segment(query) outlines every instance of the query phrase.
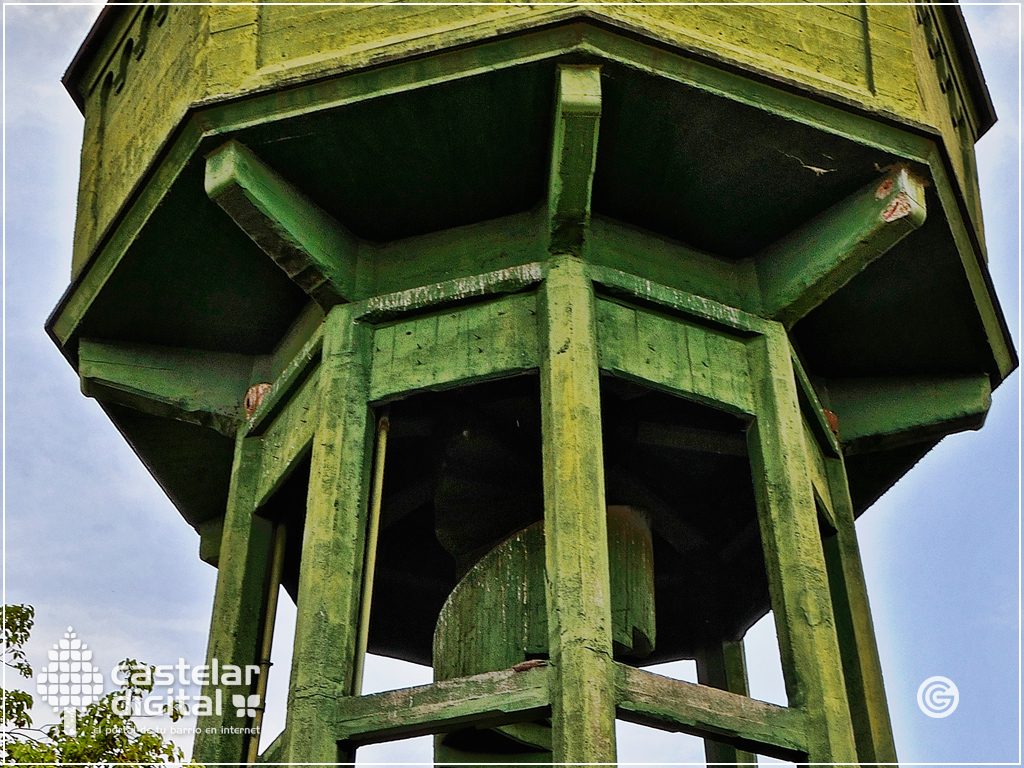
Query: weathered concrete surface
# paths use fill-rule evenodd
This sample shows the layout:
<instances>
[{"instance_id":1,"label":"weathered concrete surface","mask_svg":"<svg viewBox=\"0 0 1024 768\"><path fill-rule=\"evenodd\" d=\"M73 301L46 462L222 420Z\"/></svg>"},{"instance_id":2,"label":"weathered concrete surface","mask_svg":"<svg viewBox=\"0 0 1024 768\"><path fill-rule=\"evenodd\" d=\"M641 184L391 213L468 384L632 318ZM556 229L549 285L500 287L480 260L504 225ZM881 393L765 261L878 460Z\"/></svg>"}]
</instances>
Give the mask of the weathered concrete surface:
<instances>
[{"instance_id":1,"label":"weathered concrete surface","mask_svg":"<svg viewBox=\"0 0 1024 768\"><path fill-rule=\"evenodd\" d=\"M909 6L664 6L588 6L586 10L540 5L438 7L391 4L367 7L338 4L327 6L248 5L140 6L117 9L105 38L93 42L71 71L68 84L85 108L86 122L75 251L75 274L82 267L131 189L137 184L193 104L212 104L246 93L267 90L483 40L582 15L653 38L671 46L793 84L812 96L834 100L911 125L929 126L942 134L977 226L981 226L971 148L981 125L965 73L968 65L955 57L943 16Z\"/></svg>"}]
</instances>

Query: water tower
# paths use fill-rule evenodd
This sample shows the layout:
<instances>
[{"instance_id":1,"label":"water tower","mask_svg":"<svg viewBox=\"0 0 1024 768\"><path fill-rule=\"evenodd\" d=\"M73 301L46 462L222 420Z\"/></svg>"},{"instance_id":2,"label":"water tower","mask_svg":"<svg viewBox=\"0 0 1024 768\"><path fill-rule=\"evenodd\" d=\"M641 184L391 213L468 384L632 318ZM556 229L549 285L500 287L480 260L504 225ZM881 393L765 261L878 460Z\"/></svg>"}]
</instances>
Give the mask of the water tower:
<instances>
[{"instance_id":1,"label":"water tower","mask_svg":"<svg viewBox=\"0 0 1024 768\"><path fill-rule=\"evenodd\" d=\"M298 604L286 731L259 756L232 708L200 720L197 762L346 762L362 744L434 733L436 761L614 762L616 718L704 737L709 761L749 762L755 752L813 764L896 760L853 521L945 435L982 425L993 389L1018 365L987 271L973 145L996 119L959 9L926 5L675 6L156 5L106 7L64 79L86 120L71 284L46 326L56 343L200 538L200 556L219 569L208 655L222 664L263 664L280 583ZM777 627L788 706L748 698L742 636L771 609ZM359 681L366 651L434 666L433 685L363 696ZM673 659L697 659L700 685L659 677L643 666ZM224 686L224 700L259 689Z\"/></svg>"}]
</instances>

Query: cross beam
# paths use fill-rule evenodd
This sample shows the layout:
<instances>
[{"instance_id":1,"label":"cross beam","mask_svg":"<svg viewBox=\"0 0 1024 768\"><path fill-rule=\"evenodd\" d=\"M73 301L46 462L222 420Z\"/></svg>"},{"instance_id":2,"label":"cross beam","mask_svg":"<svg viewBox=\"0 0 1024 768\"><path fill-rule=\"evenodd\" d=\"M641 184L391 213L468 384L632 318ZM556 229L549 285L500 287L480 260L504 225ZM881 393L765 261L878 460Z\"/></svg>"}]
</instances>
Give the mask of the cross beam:
<instances>
[{"instance_id":1,"label":"cross beam","mask_svg":"<svg viewBox=\"0 0 1024 768\"><path fill-rule=\"evenodd\" d=\"M601 104L600 67L561 65L558 70L557 94L548 200L548 212L551 252L581 255L584 234L590 219L592 189L596 160Z\"/></svg>"},{"instance_id":2,"label":"cross beam","mask_svg":"<svg viewBox=\"0 0 1024 768\"><path fill-rule=\"evenodd\" d=\"M79 371L83 393L99 400L126 406L153 415L208 427L233 438L244 418L243 403L257 357L238 354L99 341L84 339L79 344Z\"/></svg>"},{"instance_id":3,"label":"cross beam","mask_svg":"<svg viewBox=\"0 0 1024 768\"><path fill-rule=\"evenodd\" d=\"M757 255L754 260L764 314L790 327L817 307L905 237L924 223L926 217L924 182L904 166L898 166L882 178L830 208Z\"/></svg>"},{"instance_id":4,"label":"cross beam","mask_svg":"<svg viewBox=\"0 0 1024 768\"><path fill-rule=\"evenodd\" d=\"M847 455L891 448L936 439L960 431L981 429L991 402L991 389L988 375L951 377L914 377L828 380L827 385L832 410L838 415L840 439Z\"/></svg>"},{"instance_id":5,"label":"cross beam","mask_svg":"<svg viewBox=\"0 0 1024 768\"><path fill-rule=\"evenodd\" d=\"M335 734L340 742L371 743L410 738L433 733L440 733L471 725L483 727L526 721L545 716L550 713L550 697L549 688L552 671L548 666L541 666L520 671L515 668L438 682L428 685L362 696L346 697L337 700Z\"/></svg>"},{"instance_id":6,"label":"cross beam","mask_svg":"<svg viewBox=\"0 0 1024 768\"><path fill-rule=\"evenodd\" d=\"M616 662L618 695L618 717L641 725L707 737L737 748L796 762L804 762L807 750L805 713L801 710L761 702L736 693L668 678Z\"/></svg>"},{"instance_id":7,"label":"cross beam","mask_svg":"<svg viewBox=\"0 0 1024 768\"><path fill-rule=\"evenodd\" d=\"M325 309L351 298L355 281L358 250L358 241L333 218L239 142L231 140L207 156L205 187L208 196L220 206L252 240L284 270L290 278Z\"/></svg>"}]
</instances>

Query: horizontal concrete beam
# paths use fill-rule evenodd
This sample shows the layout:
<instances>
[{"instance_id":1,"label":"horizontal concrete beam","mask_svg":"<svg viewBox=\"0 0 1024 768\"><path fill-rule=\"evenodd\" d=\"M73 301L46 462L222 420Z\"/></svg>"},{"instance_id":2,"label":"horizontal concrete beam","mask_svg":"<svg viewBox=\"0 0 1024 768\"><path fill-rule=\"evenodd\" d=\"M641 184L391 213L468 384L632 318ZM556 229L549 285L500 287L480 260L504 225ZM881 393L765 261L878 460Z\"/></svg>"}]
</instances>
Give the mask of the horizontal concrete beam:
<instances>
[{"instance_id":1,"label":"horizontal concrete beam","mask_svg":"<svg viewBox=\"0 0 1024 768\"><path fill-rule=\"evenodd\" d=\"M837 414L840 440L846 454L883 450L936 439L959 431L979 429L983 424L991 402L989 377L985 375L954 377L919 377L828 380L826 384L832 410Z\"/></svg>"},{"instance_id":2,"label":"horizontal concrete beam","mask_svg":"<svg viewBox=\"0 0 1024 768\"><path fill-rule=\"evenodd\" d=\"M358 241L329 215L259 159L253 152L237 141L231 140L207 156L205 187L208 196L222 208L254 242L278 264L304 291L325 308L352 298L358 251Z\"/></svg>"},{"instance_id":3,"label":"horizontal concrete beam","mask_svg":"<svg viewBox=\"0 0 1024 768\"><path fill-rule=\"evenodd\" d=\"M515 668L438 682L428 685L356 697L344 697L336 701L336 736L339 741L359 744L374 743L445 732L468 726L485 727L532 720L550 714L550 668L545 665L536 665L519 671Z\"/></svg>"},{"instance_id":4,"label":"horizontal concrete beam","mask_svg":"<svg viewBox=\"0 0 1024 768\"><path fill-rule=\"evenodd\" d=\"M617 663L618 679L618 718L642 725L704 737L748 751L796 762L804 762L806 749L805 716L802 710L778 706L719 689L672 679Z\"/></svg>"},{"instance_id":5,"label":"horizontal concrete beam","mask_svg":"<svg viewBox=\"0 0 1024 768\"><path fill-rule=\"evenodd\" d=\"M899 165L882 178L828 209L756 256L755 264L764 315L791 326L825 301L908 234L922 225L926 216L924 182L905 167Z\"/></svg>"},{"instance_id":6,"label":"horizontal concrete beam","mask_svg":"<svg viewBox=\"0 0 1024 768\"><path fill-rule=\"evenodd\" d=\"M83 394L102 401L126 406L153 415L208 427L233 437L244 419L244 400L257 357L237 354L110 342L83 339L79 346L79 372Z\"/></svg>"}]
</instances>

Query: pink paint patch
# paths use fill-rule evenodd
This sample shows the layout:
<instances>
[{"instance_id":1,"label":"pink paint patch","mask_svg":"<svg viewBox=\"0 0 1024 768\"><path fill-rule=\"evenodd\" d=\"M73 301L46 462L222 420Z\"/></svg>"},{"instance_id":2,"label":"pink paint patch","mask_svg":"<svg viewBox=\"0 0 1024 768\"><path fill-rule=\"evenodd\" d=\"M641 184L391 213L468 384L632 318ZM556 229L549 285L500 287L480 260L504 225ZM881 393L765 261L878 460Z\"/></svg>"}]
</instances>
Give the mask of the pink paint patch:
<instances>
[{"instance_id":1,"label":"pink paint patch","mask_svg":"<svg viewBox=\"0 0 1024 768\"><path fill-rule=\"evenodd\" d=\"M890 193L893 187L893 183L892 179L886 179L876 188L876 199L882 199Z\"/></svg>"},{"instance_id":2,"label":"pink paint patch","mask_svg":"<svg viewBox=\"0 0 1024 768\"><path fill-rule=\"evenodd\" d=\"M904 193L900 193L888 204L881 214L881 218L887 222L891 222L907 216L911 211L911 204L908 196Z\"/></svg>"}]
</instances>

